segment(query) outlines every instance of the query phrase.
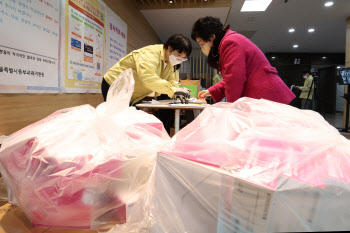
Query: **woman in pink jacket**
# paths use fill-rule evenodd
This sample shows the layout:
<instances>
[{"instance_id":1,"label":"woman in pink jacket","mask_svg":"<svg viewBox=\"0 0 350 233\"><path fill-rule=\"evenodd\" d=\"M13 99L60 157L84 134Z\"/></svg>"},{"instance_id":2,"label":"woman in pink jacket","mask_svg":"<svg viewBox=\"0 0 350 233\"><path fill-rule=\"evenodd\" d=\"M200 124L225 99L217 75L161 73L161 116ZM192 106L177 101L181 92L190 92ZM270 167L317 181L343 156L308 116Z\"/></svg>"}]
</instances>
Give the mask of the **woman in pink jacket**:
<instances>
[{"instance_id":1,"label":"woman in pink jacket","mask_svg":"<svg viewBox=\"0 0 350 233\"><path fill-rule=\"evenodd\" d=\"M260 49L247 38L229 29L229 26L224 28L223 25L218 18L208 16L197 20L192 29L192 39L196 41L201 47L202 52L208 57L208 65L220 71L223 78L223 80L215 85L206 90L199 92L198 97L200 99L210 96L217 102L221 101L225 96L228 102L233 102L242 97L248 97L257 99L261 98L281 103L288 104L295 98L295 96L277 74L277 70L269 64L267 59Z\"/></svg>"}]
</instances>

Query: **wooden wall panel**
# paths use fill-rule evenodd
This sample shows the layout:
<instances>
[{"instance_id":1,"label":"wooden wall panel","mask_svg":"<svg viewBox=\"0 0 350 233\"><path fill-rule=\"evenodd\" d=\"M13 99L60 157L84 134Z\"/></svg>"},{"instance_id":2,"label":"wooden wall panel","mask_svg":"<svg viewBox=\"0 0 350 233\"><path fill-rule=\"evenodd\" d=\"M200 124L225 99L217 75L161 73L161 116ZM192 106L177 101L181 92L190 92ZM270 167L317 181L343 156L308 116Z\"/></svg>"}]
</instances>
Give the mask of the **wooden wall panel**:
<instances>
[{"instance_id":1,"label":"wooden wall panel","mask_svg":"<svg viewBox=\"0 0 350 233\"><path fill-rule=\"evenodd\" d=\"M0 94L0 135L8 135L22 128L43 118L60 109L77 106L85 104L89 104L95 107L104 101L101 94Z\"/></svg>"},{"instance_id":2,"label":"wooden wall panel","mask_svg":"<svg viewBox=\"0 0 350 233\"><path fill-rule=\"evenodd\" d=\"M89 104L95 107L103 101L102 94L0 94L0 135L8 135L22 128L43 118L59 109L81 105L85 104ZM106 4L127 23L128 28L127 37L127 53L144 46L158 43L159 40L157 35L144 17L138 9L137 4L135 0L105 0Z\"/></svg>"}]
</instances>

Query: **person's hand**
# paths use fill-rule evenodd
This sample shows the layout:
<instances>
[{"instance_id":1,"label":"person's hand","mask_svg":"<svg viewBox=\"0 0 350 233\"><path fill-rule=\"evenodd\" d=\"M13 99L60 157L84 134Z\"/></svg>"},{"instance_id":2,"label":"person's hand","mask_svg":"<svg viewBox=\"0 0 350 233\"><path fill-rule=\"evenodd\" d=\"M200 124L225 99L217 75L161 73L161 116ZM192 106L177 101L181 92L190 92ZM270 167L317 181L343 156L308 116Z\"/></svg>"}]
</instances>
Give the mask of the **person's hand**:
<instances>
[{"instance_id":1,"label":"person's hand","mask_svg":"<svg viewBox=\"0 0 350 233\"><path fill-rule=\"evenodd\" d=\"M197 101L203 103L203 104L207 104L207 103L206 99L197 99Z\"/></svg>"},{"instance_id":2,"label":"person's hand","mask_svg":"<svg viewBox=\"0 0 350 233\"><path fill-rule=\"evenodd\" d=\"M207 90L202 90L204 91L200 91L198 94L198 99L204 99L209 96L211 96L210 92Z\"/></svg>"},{"instance_id":3,"label":"person's hand","mask_svg":"<svg viewBox=\"0 0 350 233\"><path fill-rule=\"evenodd\" d=\"M185 103L187 104L188 102L188 98L190 98L190 93L188 89L186 88L178 88L174 94L174 97L173 97L175 100L179 98L182 104Z\"/></svg>"}]
</instances>

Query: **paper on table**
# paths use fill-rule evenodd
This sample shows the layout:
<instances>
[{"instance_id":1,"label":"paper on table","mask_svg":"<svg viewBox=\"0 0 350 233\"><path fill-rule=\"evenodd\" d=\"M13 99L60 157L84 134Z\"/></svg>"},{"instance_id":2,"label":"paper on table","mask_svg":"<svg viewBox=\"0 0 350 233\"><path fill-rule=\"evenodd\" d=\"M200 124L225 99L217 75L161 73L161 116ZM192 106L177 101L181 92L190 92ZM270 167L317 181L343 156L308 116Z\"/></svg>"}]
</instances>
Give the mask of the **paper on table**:
<instances>
[{"instance_id":1,"label":"paper on table","mask_svg":"<svg viewBox=\"0 0 350 233\"><path fill-rule=\"evenodd\" d=\"M160 102L155 100L153 100L152 99L151 104L160 104Z\"/></svg>"},{"instance_id":2,"label":"paper on table","mask_svg":"<svg viewBox=\"0 0 350 233\"><path fill-rule=\"evenodd\" d=\"M188 107L193 106L204 106L208 104L195 103L183 104L179 103L181 104L169 104L172 106L190 106Z\"/></svg>"}]
</instances>

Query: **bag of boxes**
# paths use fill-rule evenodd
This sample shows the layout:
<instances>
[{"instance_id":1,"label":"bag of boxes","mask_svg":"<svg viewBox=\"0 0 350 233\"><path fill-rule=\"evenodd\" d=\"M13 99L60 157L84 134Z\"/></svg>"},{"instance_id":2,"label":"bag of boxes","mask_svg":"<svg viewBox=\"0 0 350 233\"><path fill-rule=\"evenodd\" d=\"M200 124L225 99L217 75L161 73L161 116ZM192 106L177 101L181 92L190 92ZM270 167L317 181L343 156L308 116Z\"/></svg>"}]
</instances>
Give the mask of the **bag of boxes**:
<instances>
[{"instance_id":1,"label":"bag of boxes","mask_svg":"<svg viewBox=\"0 0 350 233\"><path fill-rule=\"evenodd\" d=\"M160 121L152 115L148 114L133 107L129 107L129 102L133 92L134 82L131 70L127 70L112 84L109 90L106 103L102 103L96 108L86 105L60 110L41 120L11 135L2 145L0 152L0 170L11 192L11 198L15 199L22 208L34 226L43 226L88 229L95 229L118 223L121 224L126 222L127 215L133 205L142 194L154 166L157 153L169 139L169 137Z\"/></svg>"},{"instance_id":2,"label":"bag of boxes","mask_svg":"<svg viewBox=\"0 0 350 233\"><path fill-rule=\"evenodd\" d=\"M242 98L234 103L219 103L207 108L191 123L175 135L158 155L156 165L142 202L136 204L130 215L130 221L122 226L118 226L109 232L213 232L228 233L236 232L253 233L313 231L341 231L350 229L349 215L350 211L350 142L342 136L317 113L309 110L301 110L285 105L261 99Z\"/></svg>"}]
</instances>

